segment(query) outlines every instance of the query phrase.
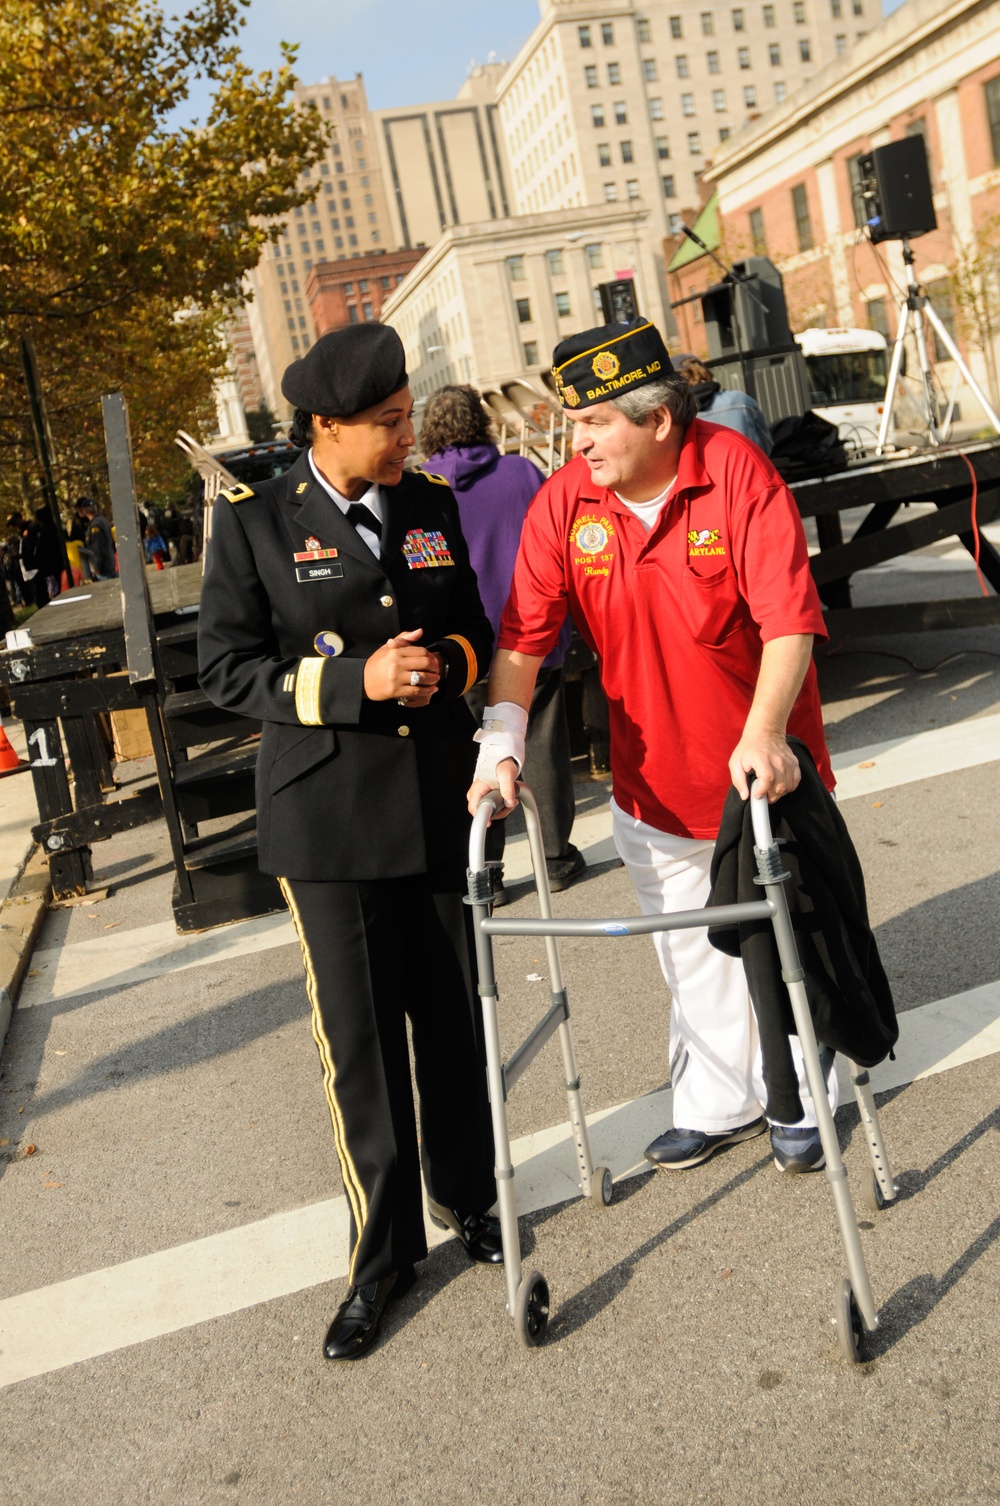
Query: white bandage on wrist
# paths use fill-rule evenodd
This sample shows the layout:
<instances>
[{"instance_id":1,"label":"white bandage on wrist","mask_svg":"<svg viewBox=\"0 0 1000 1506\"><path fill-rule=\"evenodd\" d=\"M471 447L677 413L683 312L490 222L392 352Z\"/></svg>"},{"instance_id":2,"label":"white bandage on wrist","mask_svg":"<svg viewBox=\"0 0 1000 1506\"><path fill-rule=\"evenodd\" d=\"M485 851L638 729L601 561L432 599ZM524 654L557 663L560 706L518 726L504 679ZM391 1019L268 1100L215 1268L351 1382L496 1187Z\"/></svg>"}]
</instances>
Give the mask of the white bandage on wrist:
<instances>
[{"instance_id":1,"label":"white bandage on wrist","mask_svg":"<svg viewBox=\"0 0 1000 1506\"><path fill-rule=\"evenodd\" d=\"M519 773L525 759L525 739L528 717L527 711L514 703L502 702L496 706L484 708L483 728L473 738L481 745L474 777L492 784L496 784L498 764L508 758L514 759Z\"/></svg>"}]
</instances>

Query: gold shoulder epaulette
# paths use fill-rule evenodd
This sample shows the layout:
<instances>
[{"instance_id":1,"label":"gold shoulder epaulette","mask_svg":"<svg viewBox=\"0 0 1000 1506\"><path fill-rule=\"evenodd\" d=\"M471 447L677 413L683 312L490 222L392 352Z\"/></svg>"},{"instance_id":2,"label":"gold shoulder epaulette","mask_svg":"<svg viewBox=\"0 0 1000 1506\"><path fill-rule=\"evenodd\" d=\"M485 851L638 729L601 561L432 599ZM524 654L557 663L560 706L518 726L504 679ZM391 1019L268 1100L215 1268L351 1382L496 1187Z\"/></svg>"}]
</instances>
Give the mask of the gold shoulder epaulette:
<instances>
[{"instance_id":1,"label":"gold shoulder epaulette","mask_svg":"<svg viewBox=\"0 0 1000 1506\"><path fill-rule=\"evenodd\" d=\"M425 471L421 471L421 474L428 480L436 484L450 487L451 483L445 477Z\"/></svg>"},{"instance_id":2,"label":"gold shoulder epaulette","mask_svg":"<svg viewBox=\"0 0 1000 1506\"><path fill-rule=\"evenodd\" d=\"M254 495L253 488L243 483L241 483L234 487L229 489L222 489L219 494L233 504L239 503L248 499Z\"/></svg>"}]
</instances>

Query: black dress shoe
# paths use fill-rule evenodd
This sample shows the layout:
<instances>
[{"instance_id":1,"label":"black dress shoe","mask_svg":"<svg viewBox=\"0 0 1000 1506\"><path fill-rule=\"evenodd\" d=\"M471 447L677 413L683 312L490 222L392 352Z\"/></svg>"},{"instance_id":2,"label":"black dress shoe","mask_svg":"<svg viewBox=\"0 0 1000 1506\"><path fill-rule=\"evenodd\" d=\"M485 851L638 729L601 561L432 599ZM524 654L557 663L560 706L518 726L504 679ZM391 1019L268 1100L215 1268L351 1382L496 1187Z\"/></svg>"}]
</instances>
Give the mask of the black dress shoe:
<instances>
[{"instance_id":1,"label":"black dress shoe","mask_svg":"<svg viewBox=\"0 0 1000 1506\"><path fill-rule=\"evenodd\" d=\"M330 1360L356 1359L363 1355L375 1341L383 1311L388 1302L402 1296L412 1288L417 1276L412 1265L376 1281L350 1289L346 1300L341 1304L325 1338L323 1349L325 1357Z\"/></svg>"},{"instance_id":2,"label":"black dress shoe","mask_svg":"<svg viewBox=\"0 0 1000 1506\"><path fill-rule=\"evenodd\" d=\"M471 1259L476 1262L497 1264L503 1262L503 1248L499 1219L493 1215L484 1213L462 1214L427 1199L431 1221L438 1228L448 1229L459 1238Z\"/></svg>"}]
</instances>

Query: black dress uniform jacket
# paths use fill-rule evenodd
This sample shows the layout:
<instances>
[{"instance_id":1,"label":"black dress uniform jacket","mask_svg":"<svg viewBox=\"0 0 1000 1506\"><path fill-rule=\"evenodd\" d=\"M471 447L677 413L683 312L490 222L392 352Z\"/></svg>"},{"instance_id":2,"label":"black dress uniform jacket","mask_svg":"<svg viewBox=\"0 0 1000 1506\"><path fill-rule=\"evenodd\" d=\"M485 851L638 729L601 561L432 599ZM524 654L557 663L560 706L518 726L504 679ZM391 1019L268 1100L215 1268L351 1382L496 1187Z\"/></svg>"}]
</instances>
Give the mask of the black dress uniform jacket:
<instances>
[{"instance_id":1,"label":"black dress uniform jacket","mask_svg":"<svg viewBox=\"0 0 1000 1506\"><path fill-rule=\"evenodd\" d=\"M224 491L215 504L199 623L200 684L216 704L264 722L257 767L258 859L263 872L310 881L393 878L426 871L464 852L469 824L464 795L474 770L474 721L462 698L463 692L488 670L493 637L461 532L456 501L445 481L405 472L396 486L380 488L384 527L379 560L314 476L305 451L290 470L274 480ZM419 709L364 698L364 662L391 637L421 627L420 645L441 653L449 669L430 705ZM336 657L321 656L314 645L320 632L339 636L344 646Z\"/></svg>"},{"instance_id":2,"label":"black dress uniform jacket","mask_svg":"<svg viewBox=\"0 0 1000 1506\"><path fill-rule=\"evenodd\" d=\"M785 888L818 1042L868 1068L885 1059L899 1036L891 990L870 928L862 867L840 810L821 780L808 749L799 739L789 738L803 775L799 786L770 806L772 832L782 843L782 858L791 875ZM803 1115L788 1039L796 1031L770 921L760 921L708 932L713 946L731 956L741 955L760 1032L768 1117L778 1123L795 1124ZM759 901L751 808L733 787L727 796L711 870L711 906Z\"/></svg>"}]
</instances>

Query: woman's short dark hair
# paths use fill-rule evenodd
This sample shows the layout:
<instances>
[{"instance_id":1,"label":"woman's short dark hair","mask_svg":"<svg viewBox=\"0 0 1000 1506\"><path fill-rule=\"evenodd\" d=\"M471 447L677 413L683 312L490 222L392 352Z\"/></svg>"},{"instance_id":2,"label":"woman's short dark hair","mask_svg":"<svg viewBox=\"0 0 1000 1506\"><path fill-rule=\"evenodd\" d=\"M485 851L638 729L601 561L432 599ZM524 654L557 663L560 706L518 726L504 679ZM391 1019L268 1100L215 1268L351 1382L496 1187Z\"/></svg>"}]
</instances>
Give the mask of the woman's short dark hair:
<instances>
[{"instance_id":1,"label":"woman's short dark hair","mask_svg":"<svg viewBox=\"0 0 1000 1506\"><path fill-rule=\"evenodd\" d=\"M447 385L431 395L425 408L421 425L420 448L424 455L438 454L449 448L495 443L495 435L489 418L482 407L481 396L475 388L467 385Z\"/></svg>"},{"instance_id":2,"label":"woman's short dark hair","mask_svg":"<svg viewBox=\"0 0 1000 1506\"><path fill-rule=\"evenodd\" d=\"M296 408L289 430L289 439L291 443L301 448L311 445L314 439L312 414Z\"/></svg>"}]
</instances>

